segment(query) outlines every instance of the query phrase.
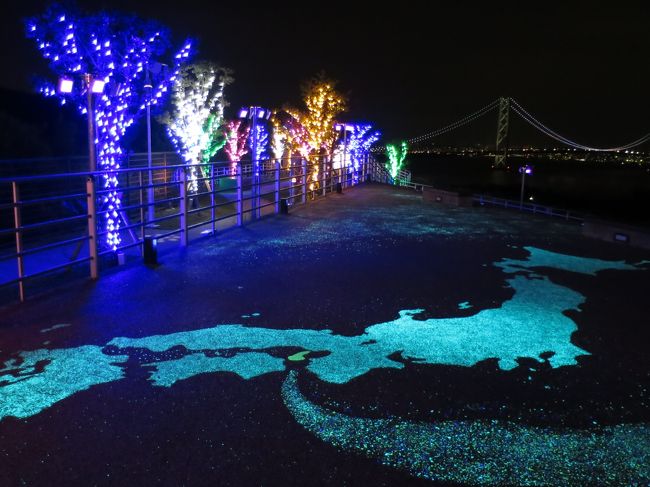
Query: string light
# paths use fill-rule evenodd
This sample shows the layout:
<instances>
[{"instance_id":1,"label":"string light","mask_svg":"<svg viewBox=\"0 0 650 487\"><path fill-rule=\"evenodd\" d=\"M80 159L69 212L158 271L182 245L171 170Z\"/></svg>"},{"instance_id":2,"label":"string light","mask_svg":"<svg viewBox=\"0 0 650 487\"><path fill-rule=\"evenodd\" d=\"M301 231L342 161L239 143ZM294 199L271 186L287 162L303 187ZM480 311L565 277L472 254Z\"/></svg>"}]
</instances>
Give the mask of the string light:
<instances>
[{"instance_id":1,"label":"string light","mask_svg":"<svg viewBox=\"0 0 650 487\"><path fill-rule=\"evenodd\" d=\"M309 81L304 91L304 96L303 100L306 108L305 112L290 109L286 110L296 122L303 127L304 140L299 143L302 151L309 149L309 155L319 155L323 151L328 154L332 152L337 136L334 126L335 117L347 109L344 97L335 90L333 82L320 76ZM311 191L319 188L319 164L312 164L309 187Z\"/></svg>"},{"instance_id":2,"label":"string light","mask_svg":"<svg viewBox=\"0 0 650 487\"><path fill-rule=\"evenodd\" d=\"M266 157L266 152L268 145L268 139L269 135L268 132L259 119L255 126L255 133L249 130L248 144L252 152L253 149L253 138L257 136L256 153L252 154L254 167L255 175L259 177L259 172L260 160Z\"/></svg>"},{"instance_id":3,"label":"string light","mask_svg":"<svg viewBox=\"0 0 650 487\"><path fill-rule=\"evenodd\" d=\"M211 63L204 62L185 66L181 69L172 89L172 110L164 115L161 120L167 127L167 132L174 146L186 164L190 165L188 173L188 191L194 193L198 192L197 166L202 162L207 163L215 153L225 145L226 141L222 129L224 121L223 112L225 103L224 96L224 87L233 80L228 72ZM209 176L204 169L204 177Z\"/></svg>"},{"instance_id":4,"label":"string light","mask_svg":"<svg viewBox=\"0 0 650 487\"><path fill-rule=\"evenodd\" d=\"M247 144L247 140L249 135L250 129L247 125L242 124L241 120L232 120L226 123L225 134L226 140L224 149L231 163L231 174L236 174L237 164L246 153L248 153Z\"/></svg>"},{"instance_id":5,"label":"string light","mask_svg":"<svg viewBox=\"0 0 650 487\"><path fill-rule=\"evenodd\" d=\"M124 154L121 141L126 131L148 105L157 105L162 102L163 95L178 74L182 62L190 56L191 44L187 41L176 54L173 68L161 76L150 97L144 87L143 65L168 54L168 32L153 22L145 22L135 17L112 14L102 14L83 16L59 13L54 7L40 17L27 20L27 36L33 39L44 57L49 60L50 67L58 76L87 73L97 80L102 80L106 84L104 92L95 98L94 118L96 129L95 149L97 153L98 170L102 173L104 189L100 213L104 214L107 246L115 251L121 242L120 232L121 204L118 188L118 173ZM80 113L86 115L86 86L77 86L68 93L59 93L62 105L68 100L75 103ZM54 84L45 82L39 91L46 96L57 96Z\"/></svg>"},{"instance_id":6,"label":"string light","mask_svg":"<svg viewBox=\"0 0 650 487\"><path fill-rule=\"evenodd\" d=\"M368 124L361 124L349 125L349 135L346 136L346 143L340 142L334 152L334 158L335 164L332 166L336 169L343 167L351 168L354 172L354 182L357 183L357 173L364 158L369 152L372 145L378 141L381 135L379 131L371 132L372 126Z\"/></svg>"},{"instance_id":7,"label":"string light","mask_svg":"<svg viewBox=\"0 0 650 487\"><path fill-rule=\"evenodd\" d=\"M408 146L406 141L402 141L400 145L390 144L386 146L386 150L388 157L388 169L394 181L397 178L402 167L408 151Z\"/></svg>"}]
</instances>

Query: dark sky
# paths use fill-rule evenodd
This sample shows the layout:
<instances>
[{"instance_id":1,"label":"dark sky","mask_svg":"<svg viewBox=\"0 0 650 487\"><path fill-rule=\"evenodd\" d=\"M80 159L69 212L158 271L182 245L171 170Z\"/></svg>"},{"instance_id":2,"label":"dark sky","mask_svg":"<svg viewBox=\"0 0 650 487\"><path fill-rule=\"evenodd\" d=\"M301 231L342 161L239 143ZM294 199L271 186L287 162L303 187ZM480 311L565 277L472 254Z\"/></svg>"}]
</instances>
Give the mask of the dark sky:
<instances>
[{"instance_id":1,"label":"dark sky","mask_svg":"<svg viewBox=\"0 0 650 487\"><path fill-rule=\"evenodd\" d=\"M153 18L169 26L180 41L186 35L199 40L199 57L213 60L234 69L236 81L227 92L233 108L245 103L272 106L299 103L301 82L322 70L339 81L339 87L350 94L350 119L365 119L374 123L388 138L416 136L449 123L503 95L512 96L559 133L592 145L618 145L650 132L650 60L650 7L626 7L619 2L603 2L611 7L598 7L595 2L564 2L572 5L552 6L542 2L523 2L516 8L497 7L492 3L480 8L429 2L391 2L391 8L374 3L330 2L304 2L300 9L287 2L268 2L255 6L250 2L187 0L170 2L150 1L78 1L82 8L119 10ZM10 11L3 12L1 54L4 69L1 84L12 89L31 90L30 76L43 66L38 50L23 35L22 17L41 13L49 2L25 0L13 3ZM455 142L493 142L497 116L490 114L475 128L459 133ZM516 123L513 127L513 144L533 142L531 132Z\"/></svg>"}]
</instances>

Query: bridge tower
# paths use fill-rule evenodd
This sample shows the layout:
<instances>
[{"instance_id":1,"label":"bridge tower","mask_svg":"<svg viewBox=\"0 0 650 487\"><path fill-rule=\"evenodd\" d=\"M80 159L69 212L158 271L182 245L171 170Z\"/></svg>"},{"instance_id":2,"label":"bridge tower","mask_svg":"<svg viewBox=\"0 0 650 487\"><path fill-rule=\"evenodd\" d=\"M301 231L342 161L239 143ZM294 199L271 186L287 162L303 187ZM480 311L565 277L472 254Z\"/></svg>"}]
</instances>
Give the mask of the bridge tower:
<instances>
[{"instance_id":1,"label":"bridge tower","mask_svg":"<svg viewBox=\"0 0 650 487\"><path fill-rule=\"evenodd\" d=\"M494 167L498 168L502 168L506 166L508 152L510 100L510 97L501 97L499 100L496 143L495 148L495 160Z\"/></svg>"}]
</instances>

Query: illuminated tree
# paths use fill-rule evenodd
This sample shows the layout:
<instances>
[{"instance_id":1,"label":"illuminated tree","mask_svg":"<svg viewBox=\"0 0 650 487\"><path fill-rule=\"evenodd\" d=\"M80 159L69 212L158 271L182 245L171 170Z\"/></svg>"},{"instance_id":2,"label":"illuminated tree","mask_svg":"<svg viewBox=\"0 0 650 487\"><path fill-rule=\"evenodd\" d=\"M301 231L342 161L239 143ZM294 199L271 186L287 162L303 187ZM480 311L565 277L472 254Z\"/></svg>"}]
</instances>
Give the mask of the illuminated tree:
<instances>
[{"instance_id":1,"label":"illuminated tree","mask_svg":"<svg viewBox=\"0 0 650 487\"><path fill-rule=\"evenodd\" d=\"M295 151L305 158L309 158L310 148L307 142L307 134L304 128L301 124L285 111L275 112L271 120L273 131L272 140L271 144L274 157L281 160L283 168L291 171L292 183L296 182L292 156Z\"/></svg>"},{"instance_id":2,"label":"illuminated tree","mask_svg":"<svg viewBox=\"0 0 650 487\"><path fill-rule=\"evenodd\" d=\"M290 135L289 132L282 124L275 113L271 119L272 129L271 148L274 158L281 161L284 156L285 152L288 148Z\"/></svg>"},{"instance_id":3,"label":"illuminated tree","mask_svg":"<svg viewBox=\"0 0 650 487\"><path fill-rule=\"evenodd\" d=\"M222 128L224 122L223 111L225 106L224 87L233 80L229 71L207 62L183 66L172 88L172 110L164 115L161 120L167 127L168 134L176 149L186 163L191 165L188 176L188 189L195 194L198 190L197 169L199 162L207 162L226 142ZM204 171L204 178L210 174Z\"/></svg>"},{"instance_id":4,"label":"illuminated tree","mask_svg":"<svg viewBox=\"0 0 650 487\"><path fill-rule=\"evenodd\" d=\"M269 135L265 127L258 121L258 122L255 126L256 137L257 137L255 149L256 153L252 155L255 174L259 176L259 169L260 161L266 156L266 152L268 145L268 137ZM255 134L249 130L248 144L251 151L253 151L253 138Z\"/></svg>"},{"instance_id":5,"label":"illuminated tree","mask_svg":"<svg viewBox=\"0 0 650 487\"><path fill-rule=\"evenodd\" d=\"M75 103L82 115L87 113L87 91L91 78L100 84L94 86L98 91L104 81L103 93L94 97L94 121L96 129L95 149L97 156L97 169L103 174L104 190L100 211L104 214L106 229L106 244L114 251L121 242L120 232L121 204L118 188L118 172L125 153L120 143L126 131L147 106L160 104L164 94L177 75L181 65L189 56L190 43L186 42L174 56L170 53L169 32L156 23L142 20L135 17L112 14L82 15L63 12L60 7L54 7L41 16L27 21L27 35L34 40L50 67L59 77L67 76L66 88L70 89L70 93L60 94L62 105L67 100ZM152 90L145 88L145 72L148 64L168 56L173 58L172 68L161 75ZM44 83L39 90L46 96L54 96L58 94L52 83ZM81 75L85 75L85 82L81 82Z\"/></svg>"},{"instance_id":6,"label":"illuminated tree","mask_svg":"<svg viewBox=\"0 0 650 487\"><path fill-rule=\"evenodd\" d=\"M399 147L394 144L390 144L386 146L386 150L388 157L387 168L390 173L394 181L397 178L402 167L408 151L408 147L406 142L402 141Z\"/></svg>"},{"instance_id":7,"label":"illuminated tree","mask_svg":"<svg viewBox=\"0 0 650 487\"><path fill-rule=\"evenodd\" d=\"M351 167L357 172L361 163L366 154L368 154L370 148L380 137L380 131L371 132L372 126L368 124L354 124L350 132L346 137L346 142L340 142L334 152L334 159L337 163L338 167Z\"/></svg>"},{"instance_id":8,"label":"illuminated tree","mask_svg":"<svg viewBox=\"0 0 650 487\"><path fill-rule=\"evenodd\" d=\"M303 147L309 147L310 152L309 156L319 156L324 152L328 154L332 153L337 136L334 126L334 121L337 115L346 110L346 102L344 97L335 90L335 82L327 79L321 74L307 82L303 89L303 99L306 110L304 112L290 109L286 110L303 128L306 135L305 140L302 141ZM310 176L310 189L318 189L319 168L317 164L312 164L312 170Z\"/></svg>"},{"instance_id":9,"label":"illuminated tree","mask_svg":"<svg viewBox=\"0 0 650 487\"><path fill-rule=\"evenodd\" d=\"M237 164L248 151L247 146L247 141L250 130L248 126L242 124L241 120L232 120L227 123L225 129L225 139L226 137L225 150L227 155L231 163L231 173L236 175Z\"/></svg>"}]
</instances>

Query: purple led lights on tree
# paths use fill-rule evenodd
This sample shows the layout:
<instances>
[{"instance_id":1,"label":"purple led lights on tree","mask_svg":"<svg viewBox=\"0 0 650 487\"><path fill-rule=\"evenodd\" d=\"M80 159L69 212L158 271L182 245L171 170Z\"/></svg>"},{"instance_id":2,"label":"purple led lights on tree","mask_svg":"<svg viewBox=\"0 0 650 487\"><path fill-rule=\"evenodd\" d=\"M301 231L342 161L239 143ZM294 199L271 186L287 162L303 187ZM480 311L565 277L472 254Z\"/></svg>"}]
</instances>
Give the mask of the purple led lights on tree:
<instances>
[{"instance_id":1,"label":"purple led lights on tree","mask_svg":"<svg viewBox=\"0 0 650 487\"><path fill-rule=\"evenodd\" d=\"M82 114L88 114L88 89L98 94L94 97L95 148L97 160L97 169L104 179L100 210L105 216L106 245L115 251L120 244L120 210L121 206L117 175L124 155L121 140L127 130L148 105L159 105L170 84L174 81L182 64L189 56L191 45L187 41L175 54L171 53L168 31L156 23L129 16L107 13L88 15L64 13L60 7L53 7L41 16L27 21L27 36L34 39L43 56L49 61L50 68L59 76L58 91L53 83L44 83L39 90L46 96L60 96L62 105L68 100L76 104ZM168 56L170 68L160 75L151 89L147 89L145 72L149 63L165 61Z\"/></svg>"},{"instance_id":2,"label":"purple led lights on tree","mask_svg":"<svg viewBox=\"0 0 650 487\"><path fill-rule=\"evenodd\" d=\"M259 122L255 126L255 133L250 131L248 140L248 144L250 148L255 174L259 176L260 172L260 161L267 157L266 150L267 152L269 134L264 126ZM255 136L257 139L256 144L252 141ZM256 154L252 153L254 146Z\"/></svg>"}]
</instances>

